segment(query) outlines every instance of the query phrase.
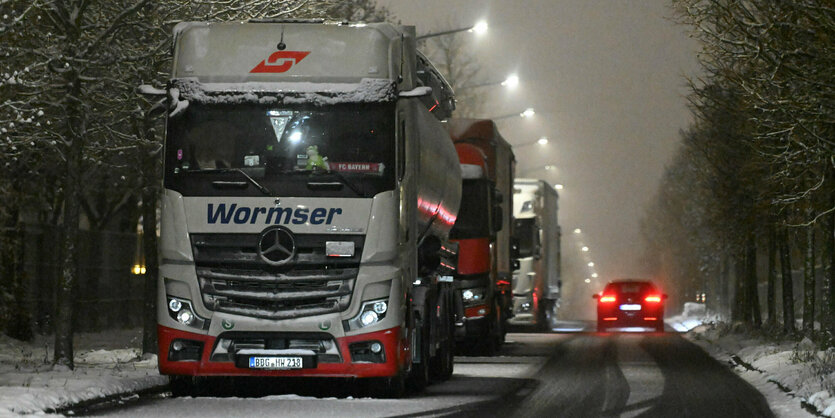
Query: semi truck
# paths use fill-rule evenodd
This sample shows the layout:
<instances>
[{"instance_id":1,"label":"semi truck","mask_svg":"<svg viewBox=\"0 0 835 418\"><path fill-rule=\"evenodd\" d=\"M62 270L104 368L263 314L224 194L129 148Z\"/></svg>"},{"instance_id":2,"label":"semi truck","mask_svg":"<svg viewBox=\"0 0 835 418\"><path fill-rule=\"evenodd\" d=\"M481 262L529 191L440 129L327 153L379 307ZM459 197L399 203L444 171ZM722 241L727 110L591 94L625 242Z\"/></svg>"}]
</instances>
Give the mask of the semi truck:
<instances>
[{"instance_id":1,"label":"semi truck","mask_svg":"<svg viewBox=\"0 0 835 418\"><path fill-rule=\"evenodd\" d=\"M174 394L191 394L214 376L309 377L346 378L383 396L401 396L408 385L419 390L433 379L448 379L453 372L454 320L453 275L456 251L448 236L457 218L461 193L461 174L456 152L441 121L449 117L455 105L449 84L416 48L414 27L384 23L364 24L267 20L225 23L189 22L175 26L173 68L168 87L160 241L160 272L158 298L159 371L170 377Z\"/></svg>"},{"instance_id":2,"label":"semi truck","mask_svg":"<svg viewBox=\"0 0 835 418\"><path fill-rule=\"evenodd\" d=\"M518 246L519 268L514 272L512 280L513 292L513 316L508 323L515 327L534 328L543 331L551 329L557 317L561 294L561 231L558 221L558 193L552 186L543 180L531 179L516 179L514 183L513 213L514 219L514 237Z\"/></svg>"},{"instance_id":3,"label":"semi truck","mask_svg":"<svg viewBox=\"0 0 835 418\"><path fill-rule=\"evenodd\" d=\"M458 245L458 268L454 276L457 295L459 319L456 330L456 341L465 352L475 352L493 355L504 341L506 330L506 320L511 316L512 302L511 282L512 276L511 241L513 182L515 167L515 157L510 144L502 137L493 121L484 119L451 119L446 123L458 154L463 180L461 205L458 218L451 232L451 237Z\"/></svg>"}]
</instances>

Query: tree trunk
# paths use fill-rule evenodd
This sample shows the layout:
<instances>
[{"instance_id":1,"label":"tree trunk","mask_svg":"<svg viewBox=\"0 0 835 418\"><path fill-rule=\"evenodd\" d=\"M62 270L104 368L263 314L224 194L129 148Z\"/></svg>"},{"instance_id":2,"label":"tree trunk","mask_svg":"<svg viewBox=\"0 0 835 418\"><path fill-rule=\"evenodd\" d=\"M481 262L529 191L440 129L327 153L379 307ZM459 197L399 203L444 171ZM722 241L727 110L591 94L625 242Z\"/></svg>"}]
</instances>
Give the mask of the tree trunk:
<instances>
[{"instance_id":1,"label":"tree trunk","mask_svg":"<svg viewBox=\"0 0 835 418\"><path fill-rule=\"evenodd\" d=\"M740 321L746 321L747 317L745 308L747 308L745 286L745 267L744 252L743 255L735 257L734 262L734 299L731 311L731 318L733 322Z\"/></svg>"},{"instance_id":2,"label":"tree trunk","mask_svg":"<svg viewBox=\"0 0 835 418\"><path fill-rule=\"evenodd\" d=\"M825 278L827 285L827 296L826 323L831 335L835 336L835 212L831 212L826 218L824 229L824 233L826 245L826 254L821 257L825 260L828 259ZM830 207L835 207L835 190L832 190L830 200Z\"/></svg>"},{"instance_id":3,"label":"tree trunk","mask_svg":"<svg viewBox=\"0 0 835 418\"><path fill-rule=\"evenodd\" d=\"M758 290L757 262L757 249L755 236L752 234L749 238L747 243L745 260L746 264L746 299L747 304L746 309L746 318L756 327L760 327L762 322Z\"/></svg>"},{"instance_id":4,"label":"tree trunk","mask_svg":"<svg viewBox=\"0 0 835 418\"><path fill-rule=\"evenodd\" d=\"M813 225L805 228L804 269L804 291L803 312L802 316L803 320L803 331L808 334L814 330L815 310L815 236L814 238L815 231Z\"/></svg>"},{"instance_id":5,"label":"tree trunk","mask_svg":"<svg viewBox=\"0 0 835 418\"><path fill-rule=\"evenodd\" d=\"M83 148L83 137L86 130L83 113L78 98L81 92L80 81L76 75L68 80L69 89L66 106L68 113L66 130L65 134L69 142L66 154L66 174L64 188L64 204L62 236L61 272L56 289L55 339L54 364L74 368L73 357L73 309L75 284L78 277L77 253L79 240L79 224L81 193L81 179Z\"/></svg>"},{"instance_id":6,"label":"tree trunk","mask_svg":"<svg viewBox=\"0 0 835 418\"><path fill-rule=\"evenodd\" d=\"M31 341L33 337L30 311L26 296L28 288L24 268L24 249L25 241L24 224L20 222L18 206L12 205L6 226L4 243L6 247L2 252L3 262L2 273L9 277L9 290L12 296L8 318L9 323L5 325L5 330L10 337L24 341ZM19 189L15 190L14 194L20 193Z\"/></svg>"},{"instance_id":7,"label":"tree trunk","mask_svg":"<svg viewBox=\"0 0 835 418\"><path fill-rule=\"evenodd\" d=\"M777 247L775 226L773 222L769 221L767 236L768 270L767 283L767 326L772 327L777 324L776 293L776 284L777 274L776 265Z\"/></svg>"},{"instance_id":8,"label":"tree trunk","mask_svg":"<svg viewBox=\"0 0 835 418\"><path fill-rule=\"evenodd\" d=\"M791 262L791 256L788 229L781 225L779 234L778 247L780 259L780 263L782 282L783 327L786 333L791 334L795 333L795 314L793 290L793 282Z\"/></svg>"},{"instance_id":9,"label":"tree trunk","mask_svg":"<svg viewBox=\"0 0 835 418\"><path fill-rule=\"evenodd\" d=\"M718 304L725 319L729 313L730 307L729 289L730 273L729 258L726 254L721 257L721 268L718 289L719 287L719 302Z\"/></svg>"}]
</instances>

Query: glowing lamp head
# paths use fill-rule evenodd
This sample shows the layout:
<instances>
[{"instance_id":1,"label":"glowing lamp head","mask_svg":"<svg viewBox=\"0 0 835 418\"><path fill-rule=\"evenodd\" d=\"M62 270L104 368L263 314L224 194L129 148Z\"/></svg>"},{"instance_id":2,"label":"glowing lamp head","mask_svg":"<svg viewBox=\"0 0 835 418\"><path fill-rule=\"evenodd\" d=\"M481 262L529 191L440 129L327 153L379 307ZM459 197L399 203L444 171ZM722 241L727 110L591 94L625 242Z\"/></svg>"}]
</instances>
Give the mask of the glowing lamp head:
<instances>
[{"instance_id":1,"label":"glowing lamp head","mask_svg":"<svg viewBox=\"0 0 835 418\"><path fill-rule=\"evenodd\" d=\"M475 24L471 30L476 34L478 35L482 35L486 33L488 29L488 25L486 21L480 21Z\"/></svg>"},{"instance_id":2,"label":"glowing lamp head","mask_svg":"<svg viewBox=\"0 0 835 418\"><path fill-rule=\"evenodd\" d=\"M360 318L360 322L361 322L363 326L368 326L378 321L378 316L372 309L371 311L367 311L362 314Z\"/></svg>"}]
</instances>

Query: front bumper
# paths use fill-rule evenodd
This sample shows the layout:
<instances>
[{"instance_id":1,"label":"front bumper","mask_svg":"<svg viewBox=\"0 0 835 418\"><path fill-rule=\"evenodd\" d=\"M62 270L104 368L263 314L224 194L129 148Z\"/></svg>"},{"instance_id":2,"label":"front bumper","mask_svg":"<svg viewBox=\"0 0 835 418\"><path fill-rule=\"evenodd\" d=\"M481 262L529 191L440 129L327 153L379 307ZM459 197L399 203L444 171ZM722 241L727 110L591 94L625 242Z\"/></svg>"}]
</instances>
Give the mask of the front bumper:
<instances>
[{"instance_id":1,"label":"front bumper","mask_svg":"<svg viewBox=\"0 0 835 418\"><path fill-rule=\"evenodd\" d=\"M242 368L236 367L235 361L209 361L218 339L218 337L182 331L158 325L159 367L160 374L169 375L204 376L264 376L287 377L391 377L397 375L408 363L408 349L400 338L401 328L397 327L370 333L344 337L334 339L341 355L341 362L333 363L318 363L315 368L288 370L269 370ZM371 340L378 341L382 344L386 362L381 363L353 362L349 346L353 343ZM203 343L199 361L169 361L169 350L174 340L185 340Z\"/></svg>"}]
</instances>

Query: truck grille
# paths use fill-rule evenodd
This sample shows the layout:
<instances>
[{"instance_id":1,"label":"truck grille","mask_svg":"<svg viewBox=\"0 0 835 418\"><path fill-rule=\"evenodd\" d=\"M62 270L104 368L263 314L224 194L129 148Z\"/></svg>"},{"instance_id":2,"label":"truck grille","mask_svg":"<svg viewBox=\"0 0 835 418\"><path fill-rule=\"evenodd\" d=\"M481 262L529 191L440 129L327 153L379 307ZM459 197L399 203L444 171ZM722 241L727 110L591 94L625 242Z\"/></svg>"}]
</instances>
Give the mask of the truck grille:
<instances>
[{"instance_id":1,"label":"truck grille","mask_svg":"<svg viewBox=\"0 0 835 418\"><path fill-rule=\"evenodd\" d=\"M344 311L348 307L359 268L359 262L364 242L364 236L296 235L296 256L293 262L279 267L270 266L259 257L257 247L261 234L192 234L192 247L194 252L196 271L204 304L209 310L253 317L272 319L286 319ZM352 241L355 247L354 256L341 258L326 257L325 242L329 240Z\"/></svg>"}]
</instances>

